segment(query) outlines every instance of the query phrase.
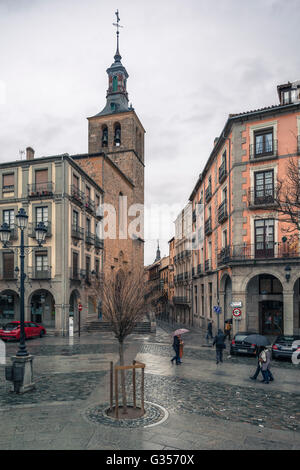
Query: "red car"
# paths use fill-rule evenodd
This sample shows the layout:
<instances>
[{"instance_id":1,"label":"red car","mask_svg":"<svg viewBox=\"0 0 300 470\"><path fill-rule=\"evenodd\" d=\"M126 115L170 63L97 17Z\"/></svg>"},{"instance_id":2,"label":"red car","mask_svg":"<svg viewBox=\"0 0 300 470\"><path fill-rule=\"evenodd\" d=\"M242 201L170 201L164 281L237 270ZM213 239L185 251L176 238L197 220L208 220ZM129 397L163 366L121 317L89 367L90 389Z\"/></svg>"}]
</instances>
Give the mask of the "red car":
<instances>
[{"instance_id":1,"label":"red car","mask_svg":"<svg viewBox=\"0 0 300 470\"><path fill-rule=\"evenodd\" d=\"M0 338L3 340L10 340L8 339L20 340L20 321L15 321L8 323L0 329ZM45 335L46 331L44 327L33 322L26 321L24 322L25 326L25 339L36 337L41 337Z\"/></svg>"}]
</instances>

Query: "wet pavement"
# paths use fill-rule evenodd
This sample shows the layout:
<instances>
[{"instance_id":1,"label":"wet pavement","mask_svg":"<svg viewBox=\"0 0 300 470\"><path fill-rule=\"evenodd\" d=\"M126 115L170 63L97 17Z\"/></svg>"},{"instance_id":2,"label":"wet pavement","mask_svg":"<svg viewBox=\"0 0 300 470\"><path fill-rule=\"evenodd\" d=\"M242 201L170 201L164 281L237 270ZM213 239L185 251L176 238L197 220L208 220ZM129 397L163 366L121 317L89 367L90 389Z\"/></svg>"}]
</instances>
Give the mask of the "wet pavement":
<instances>
[{"instance_id":1,"label":"wet pavement","mask_svg":"<svg viewBox=\"0 0 300 470\"><path fill-rule=\"evenodd\" d=\"M203 334L194 330L184 336L184 350L183 365L171 365L170 359L173 355L171 328L165 325L154 334L142 335L131 335L126 344L125 358L128 364L134 359L145 363L145 400L163 406L169 414L165 422L149 429L124 429L86 421L86 409L109 402L109 361L118 362L118 344L111 333L86 333L74 338L47 337L26 342L28 350L34 357L34 370L36 390L22 395L16 395L10 392L8 383L4 381L4 365L0 365L0 449L154 449L300 449L300 367L285 361L272 361L274 382L267 385L249 380L256 366L255 358L235 356L231 358L226 350L223 364L216 365L214 348L207 347ZM14 354L18 347L18 343L8 343L7 348L7 358ZM127 373L128 398L131 397L131 374ZM137 374L138 401L140 375Z\"/></svg>"}]
</instances>

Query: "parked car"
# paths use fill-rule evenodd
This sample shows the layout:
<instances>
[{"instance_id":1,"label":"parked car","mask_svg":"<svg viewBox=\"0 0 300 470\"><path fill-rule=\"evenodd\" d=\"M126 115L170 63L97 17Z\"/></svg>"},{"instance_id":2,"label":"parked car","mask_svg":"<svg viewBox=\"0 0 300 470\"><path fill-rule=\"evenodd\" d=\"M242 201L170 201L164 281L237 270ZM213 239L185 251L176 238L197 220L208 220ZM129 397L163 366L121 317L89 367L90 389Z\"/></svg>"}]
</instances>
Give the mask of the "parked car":
<instances>
[{"instance_id":1,"label":"parked car","mask_svg":"<svg viewBox=\"0 0 300 470\"><path fill-rule=\"evenodd\" d=\"M16 340L20 340L20 321L15 321L8 323L0 329L0 338L3 340L8 340L12 339ZM46 334L46 330L43 326L33 322L25 321L25 335L26 339L36 337L41 337Z\"/></svg>"},{"instance_id":2,"label":"parked car","mask_svg":"<svg viewBox=\"0 0 300 470\"><path fill-rule=\"evenodd\" d=\"M281 358L286 358L291 359L294 352L298 349L300 354L300 336L298 335L279 335L275 340L272 346L272 356L274 359ZM293 344L298 341L298 344Z\"/></svg>"},{"instance_id":3,"label":"parked car","mask_svg":"<svg viewBox=\"0 0 300 470\"><path fill-rule=\"evenodd\" d=\"M255 332L248 331L248 332L237 332L231 342L230 350L230 354L232 355L239 354L248 354L255 355L256 353L256 348L255 344L251 344L247 342L245 342L245 338L250 335L254 334L258 334Z\"/></svg>"}]
</instances>

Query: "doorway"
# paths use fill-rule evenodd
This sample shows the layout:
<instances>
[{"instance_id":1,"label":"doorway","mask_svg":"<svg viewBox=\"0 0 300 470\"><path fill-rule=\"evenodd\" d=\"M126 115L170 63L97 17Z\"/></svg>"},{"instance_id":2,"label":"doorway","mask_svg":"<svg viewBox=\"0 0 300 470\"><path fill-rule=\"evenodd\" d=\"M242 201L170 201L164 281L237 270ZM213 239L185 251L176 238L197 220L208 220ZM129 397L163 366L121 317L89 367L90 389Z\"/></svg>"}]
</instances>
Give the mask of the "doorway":
<instances>
[{"instance_id":1,"label":"doorway","mask_svg":"<svg viewBox=\"0 0 300 470\"><path fill-rule=\"evenodd\" d=\"M266 335L278 335L283 333L283 304L281 301L267 300L259 302L260 320L260 328L261 334Z\"/></svg>"}]
</instances>

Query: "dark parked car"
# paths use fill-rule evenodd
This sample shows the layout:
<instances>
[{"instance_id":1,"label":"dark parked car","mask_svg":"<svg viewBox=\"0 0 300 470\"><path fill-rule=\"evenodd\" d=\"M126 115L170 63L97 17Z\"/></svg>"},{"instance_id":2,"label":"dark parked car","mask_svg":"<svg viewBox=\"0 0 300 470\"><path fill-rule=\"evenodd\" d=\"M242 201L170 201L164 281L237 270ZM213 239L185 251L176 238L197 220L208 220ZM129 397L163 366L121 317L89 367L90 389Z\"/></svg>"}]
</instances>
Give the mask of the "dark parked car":
<instances>
[{"instance_id":1,"label":"dark parked car","mask_svg":"<svg viewBox=\"0 0 300 470\"><path fill-rule=\"evenodd\" d=\"M274 342L272 346L272 356L274 359L281 358L286 358L291 359L294 352L298 349L300 354L300 335L279 335Z\"/></svg>"},{"instance_id":2,"label":"dark parked car","mask_svg":"<svg viewBox=\"0 0 300 470\"><path fill-rule=\"evenodd\" d=\"M250 354L254 356L256 353L256 348L255 344L251 344L247 342L245 342L245 338L250 335L254 334L258 334L255 332L248 331L248 332L237 332L231 342L230 353L231 355L238 354Z\"/></svg>"}]
</instances>

